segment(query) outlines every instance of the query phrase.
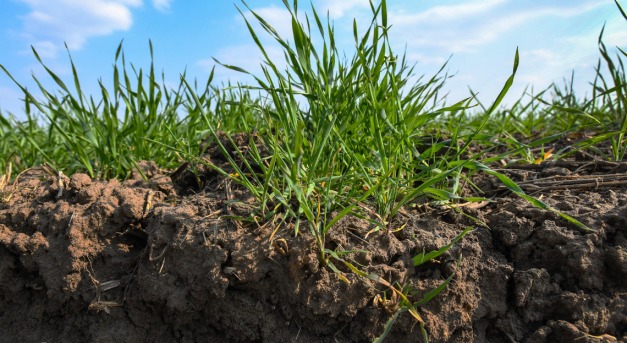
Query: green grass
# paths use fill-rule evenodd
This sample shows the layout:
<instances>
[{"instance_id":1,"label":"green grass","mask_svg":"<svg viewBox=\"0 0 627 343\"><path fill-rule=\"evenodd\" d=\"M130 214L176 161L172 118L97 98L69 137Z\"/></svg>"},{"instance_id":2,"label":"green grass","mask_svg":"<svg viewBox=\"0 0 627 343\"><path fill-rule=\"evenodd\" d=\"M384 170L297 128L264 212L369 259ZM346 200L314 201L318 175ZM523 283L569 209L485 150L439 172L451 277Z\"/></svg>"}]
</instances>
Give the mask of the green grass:
<instances>
[{"instance_id":1,"label":"green grass","mask_svg":"<svg viewBox=\"0 0 627 343\"><path fill-rule=\"evenodd\" d=\"M441 205L485 200L480 192L470 197L462 195L463 187L474 173L486 173L497 178L512 192L540 208L553 211L580 228L590 230L581 223L524 193L513 181L493 168L496 163L534 163L549 155L545 145L577 132L588 132L588 138L576 145L553 153L552 158L564 158L583 149L604 160L623 161L627 150L627 87L622 59L627 53L611 56L599 36L600 57L595 80L591 81L591 99L576 98L571 81L562 86L554 85L534 95L525 95L506 108L499 106L515 79L519 58L515 51L512 72L495 100L487 105L478 102L473 95L448 105L439 96L449 78L444 65L438 74L411 82L416 68L391 49L389 35L393 33L388 24L386 2L371 3L372 21L364 27L353 23L354 50L348 59L336 46L333 26L313 9L301 17L297 1L284 3L292 18L292 37L281 37L272 26L243 3L253 18L244 17L250 34L264 58L262 68L253 85L212 85L213 73L202 85L181 76L178 87L167 88L164 75L157 75L151 63L147 71L126 62L121 43L115 54L112 85L100 84L100 95L85 94L71 56L72 77L69 83L47 68L34 49L34 54L58 88L48 91L36 77L42 97L38 98L18 82L4 66L0 67L25 94L25 121L0 113L0 168L16 175L28 168L45 163L67 174L84 171L94 178L128 178L141 160L152 160L165 169L172 169L184 162L204 163L250 191L259 206L254 215L265 219L280 214L284 224L294 226L294 234L314 235L321 264L332 269L344 280L342 269L375 280L379 277L366 274L349 262L349 252L328 250L324 238L338 220L349 214L370 220L375 230L391 230L390 222L402 208L419 200ZM451 281L446 279L426 300L410 302L408 289L388 282L403 311L409 311L425 330L416 308L435 296ZM226 169L201 159L201 140L210 139L222 152L230 164ZM269 35L283 50L287 68L281 69L267 54L260 35ZM250 150L243 152L233 143L218 139L222 132L251 134ZM220 60L221 66L250 75L250 72ZM435 257L438 252L415 257L415 261ZM397 315L386 326L386 334ZM253 29L258 23L264 32Z\"/></svg>"}]
</instances>

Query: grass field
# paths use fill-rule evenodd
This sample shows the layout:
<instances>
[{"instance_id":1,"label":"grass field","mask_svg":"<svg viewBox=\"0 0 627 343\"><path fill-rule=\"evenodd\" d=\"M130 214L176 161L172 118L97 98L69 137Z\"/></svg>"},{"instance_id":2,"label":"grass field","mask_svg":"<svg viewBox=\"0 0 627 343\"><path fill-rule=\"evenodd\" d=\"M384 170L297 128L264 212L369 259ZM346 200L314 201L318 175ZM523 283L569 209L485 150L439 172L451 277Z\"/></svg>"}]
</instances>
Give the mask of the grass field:
<instances>
[{"instance_id":1,"label":"grass field","mask_svg":"<svg viewBox=\"0 0 627 343\"><path fill-rule=\"evenodd\" d=\"M205 164L249 191L258 207L254 215L264 219L281 214L281 221L293 225L295 234L312 234L316 239L320 263L336 271L339 263L364 277L375 278L356 267L338 251L325 248L325 237L338 221L349 214L370 220L378 230L395 230L388 224L403 208L415 203L457 204L488 201L473 184L472 176L482 173L494 176L510 190L538 207L555 212L584 230L593 230L526 193L498 168L567 158L576 153L585 153L606 161L623 161L627 152L627 89L623 49L614 57L599 36L599 61L588 99L576 96L570 84L554 85L534 96L521 95L519 100L505 107L500 104L515 80L519 60L518 51L512 51L512 74L503 84L501 93L491 104L478 103L474 96L447 103L441 97L450 81L444 65L439 74L426 76L413 83L418 66L413 66L390 48L386 2L372 4L372 23L354 23L354 50L346 57L335 45L333 26L313 10L305 22L297 20L298 4L286 5L292 15L292 37L280 37L264 19L253 12L260 26L283 47L288 70L280 70L267 54L252 23L247 22L251 36L265 59L255 85L214 85L211 77L204 83L181 76L178 88L167 88L163 76L157 75L152 65L146 70L129 67L121 45L115 53L112 85L100 84L101 94L85 94L73 63L73 78L67 82L45 66L34 49L34 54L57 85L56 89L39 88L39 98L15 81L25 94L25 121L0 113L0 170L4 171L0 189L26 169L43 164L67 175L82 172L99 179L128 178L142 160L154 161L161 167L172 171L186 161L193 165ZM227 167L215 165L202 158L207 146L204 142L215 144L229 162ZM411 303L403 290L391 285L403 308L422 323L415 308L421 301ZM248 133L248 149L240 149L232 139L220 140L221 134ZM552 142L579 135L576 143L555 151L547 148ZM449 244L436 251L414 257L416 266L447 251ZM222 67L248 73L221 60ZM462 239L471 229L466 229L452 243ZM12 77L10 71L1 66L6 77ZM428 297L436 296L441 287Z\"/></svg>"}]
</instances>

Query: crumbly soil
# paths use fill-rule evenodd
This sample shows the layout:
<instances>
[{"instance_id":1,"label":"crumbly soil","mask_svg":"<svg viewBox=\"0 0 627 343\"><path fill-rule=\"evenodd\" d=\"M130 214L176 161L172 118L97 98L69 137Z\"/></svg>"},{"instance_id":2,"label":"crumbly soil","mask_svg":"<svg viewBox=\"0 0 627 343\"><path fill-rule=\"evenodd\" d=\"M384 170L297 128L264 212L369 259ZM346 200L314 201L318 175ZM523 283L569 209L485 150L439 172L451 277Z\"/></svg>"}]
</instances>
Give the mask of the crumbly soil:
<instances>
[{"instance_id":1,"label":"crumbly soil","mask_svg":"<svg viewBox=\"0 0 627 343\"><path fill-rule=\"evenodd\" d=\"M337 259L334 264L342 274L320 264L317 244L304 224L296 237L293 226L275 217L246 221L259 207L244 190L210 170L196 169L202 180L183 167L173 173L163 173L152 163L141 163L147 182L138 176L122 182L94 180L82 173L60 179L33 170L5 188L0 210L0 342L368 342L382 334L387 320L395 313L392 291L369 279L358 277ZM407 287L411 301L417 301L454 273L451 284L438 296L418 308L432 342L627 342L627 194L624 182L599 181L599 175L625 175L625 170L605 169L604 164L544 165L518 168L509 175L521 182L535 179L570 180L564 177L596 177L596 186L526 183L528 191L558 210L577 218L596 232L585 232L552 212L539 209L499 188L499 184L487 178L477 182L495 200L479 208L407 207L385 229L374 231L372 222L347 216L333 227L325 240L326 249L354 252L344 257L362 270ZM401 313L394 324L385 342L422 342L419 325L408 312ZM414 268L411 257L446 245L467 226L477 227L444 255L424 265Z\"/></svg>"}]
</instances>

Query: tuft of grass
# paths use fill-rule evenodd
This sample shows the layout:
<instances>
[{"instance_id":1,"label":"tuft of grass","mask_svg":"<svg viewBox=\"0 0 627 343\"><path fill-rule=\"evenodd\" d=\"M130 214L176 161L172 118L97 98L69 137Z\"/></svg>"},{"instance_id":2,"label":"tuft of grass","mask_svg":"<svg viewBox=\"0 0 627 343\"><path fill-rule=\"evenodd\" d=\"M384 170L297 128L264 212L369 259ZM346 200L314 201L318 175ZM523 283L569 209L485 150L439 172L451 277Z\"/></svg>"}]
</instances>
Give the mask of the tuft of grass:
<instances>
[{"instance_id":1,"label":"tuft of grass","mask_svg":"<svg viewBox=\"0 0 627 343\"><path fill-rule=\"evenodd\" d=\"M34 48L32 52L59 89L55 92L48 91L37 78L33 77L43 97L39 99L17 81L4 66L0 65L5 74L12 79L25 95L25 121L18 121L13 117L0 116L0 147L7 157L0 160L0 168L12 161L18 171L46 162L71 174L78 171L85 172L95 178L127 178L140 160L153 160L162 167L172 168L181 162L181 152L197 154L208 125L227 130L247 129L254 124L254 119L238 120L243 116L251 116L244 107L231 105L234 100L254 103L249 93L217 89L211 86L213 72L203 88L189 88L194 94L187 93L183 82L175 89L166 88L165 74L158 78L152 62L147 72L126 63L121 42L116 51L113 69L113 84L108 88L99 80L100 99L84 93L76 66L68 52L72 73L72 81L69 85L45 65ZM206 123L200 115L201 110L219 114ZM150 55L152 61L153 49L150 42ZM220 120L229 115L229 121Z\"/></svg>"},{"instance_id":2,"label":"tuft of grass","mask_svg":"<svg viewBox=\"0 0 627 343\"><path fill-rule=\"evenodd\" d=\"M258 194L262 209L287 212L294 222L297 235L303 218L318 241L321 263L326 264L328 259L325 253L325 235L338 220L350 213L363 216L363 202L373 208L380 227L384 229L400 208L418 197L437 195L439 201L450 200L458 190L443 193L459 180L463 166L459 161L462 153L467 146L450 149L420 141L428 127L442 114L465 112L470 106L471 98L464 99L450 106L443 106L438 96L447 76L439 73L428 79L410 83L415 68L408 65L404 56L395 55L390 46L386 2L370 3L373 19L361 34L357 22L353 23L354 53L350 60L342 57L335 44L334 29L328 18L325 23L314 8L300 20L297 0L292 5L283 1L292 21L292 36L289 40L280 36L268 22L244 3L252 18L248 18L239 7L250 34L264 58L261 76L253 75L258 85L249 89L262 92L262 96L271 100L271 107L260 107L262 126L267 130L262 136L272 158L259 157L253 162L262 168L261 177L243 177L255 174L253 169L237 170L241 182ZM252 19L283 49L287 66L284 71L269 57L260 34L254 30ZM221 63L227 68L244 73L251 74L242 68ZM490 109L495 110L508 89L504 89L503 93ZM452 136L457 139L457 130Z\"/></svg>"}]
</instances>

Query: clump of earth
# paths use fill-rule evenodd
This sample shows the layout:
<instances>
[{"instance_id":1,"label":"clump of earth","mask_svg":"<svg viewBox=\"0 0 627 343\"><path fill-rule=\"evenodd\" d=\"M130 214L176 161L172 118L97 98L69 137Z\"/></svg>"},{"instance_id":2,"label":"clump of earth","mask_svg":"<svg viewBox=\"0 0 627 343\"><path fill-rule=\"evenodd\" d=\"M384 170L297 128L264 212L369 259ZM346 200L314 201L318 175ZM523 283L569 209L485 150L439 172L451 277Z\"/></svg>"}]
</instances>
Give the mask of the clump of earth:
<instances>
[{"instance_id":1,"label":"clump of earth","mask_svg":"<svg viewBox=\"0 0 627 343\"><path fill-rule=\"evenodd\" d=\"M92 179L83 173L52 178L34 168L3 190L0 209L0 342L369 342L380 335L397 308L390 290L337 264L340 274L320 264L317 244L306 228L294 236L294 228L273 217L246 222L259 207L245 190L210 170L163 172L152 162L141 162L143 174L124 181ZM554 208L576 218L594 231L585 231L552 212L536 208L524 200L500 190L498 183L486 178L479 184L492 194L492 203L462 208L418 206L407 207L384 229L375 230L371 222L351 216L343 218L329 232L324 245L330 250L355 251L346 257L362 270L412 290L409 296L418 300L453 274L452 281L441 294L418 308L431 342L627 342L627 196L625 182L597 182L596 187L531 187L535 195ZM583 166L547 162L509 175L518 180L596 177L625 174L623 163ZM407 311L398 316L385 342L422 342L419 324ZM441 248L471 225L476 228L443 255L419 267L413 267L412 256Z\"/></svg>"}]
</instances>

